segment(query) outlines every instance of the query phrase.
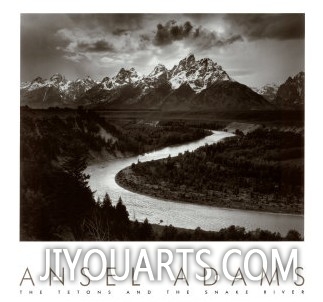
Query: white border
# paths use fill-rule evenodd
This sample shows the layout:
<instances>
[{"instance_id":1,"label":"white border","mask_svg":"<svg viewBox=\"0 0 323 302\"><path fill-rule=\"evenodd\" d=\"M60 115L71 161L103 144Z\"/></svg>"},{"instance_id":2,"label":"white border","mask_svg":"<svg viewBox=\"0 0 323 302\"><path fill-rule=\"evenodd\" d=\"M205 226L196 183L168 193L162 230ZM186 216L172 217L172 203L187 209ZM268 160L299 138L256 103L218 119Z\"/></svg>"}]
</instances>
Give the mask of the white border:
<instances>
[{"instance_id":1,"label":"white border","mask_svg":"<svg viewBox=\"0 0 323 302\"><path fill-rule=\"evenodd\" d=\"M305 179L305 243L216 243L212 244L194 243L188 243L187 246L198 247L210 246L214 251L224 251L234 247L250 247L255 246L267 248L273 246L283 246L298 247L302 258L306 281L306 296L297 296L290 295L271 297L268 300L303 300L309 298L317 299L320 295L320 275L321 259L319 243L321 238L320 225L322 209L322 202L319 188L322 186L321 167L321 137L320 133L322 109L321 85L322 55L320 7L307 1L232 1L215 1L201 0L197 2L181 1L117 1L113 2L101 0L81 1L64 0L48 1L37 0L31 1L17 0L2 4L1 31L1 52L2 66L0 83L2 93L1 106L1 136L2 140L1 149L2 168L1 181L2 186L1 229L2 240L1 249L1 260L3 264L1 272L1 300L13 300L17 297L20 273L25 263L33 263L39 267L39 258L42 254L46 243L19 243L19 95L20 67L19 63L20 51L19 47L20 13L82 13L97 12L108 13L125 12L152 13L250 13L263 12L267 13L290 12L306 13L306 156L305 166L306 170ZM70 247L81 246L86 247L95 246L95 243L68 243L61 245ZM134 249L138 248L138 243L121 243L118 245L130 247ZM247 301L254 301L267 298L263 296L249 296ZM44 296L40 298L51 301L60 298ZM162 245L174 248L180 244L168 243ZM23 300L41 300L36 297L29 297L24 296ZM222 296L217 299L233 301L232 295L227 298ZM80 297L72 296L69 300L80 300ZM185 297L185 301L190 300L189 296ZM147 247L152 249L153 243ZM183 298L175 297L177 301ZM112 301L118 301L117 296ZM139 296L140 300L146 299Z\"/></svg>"}]
</instances>

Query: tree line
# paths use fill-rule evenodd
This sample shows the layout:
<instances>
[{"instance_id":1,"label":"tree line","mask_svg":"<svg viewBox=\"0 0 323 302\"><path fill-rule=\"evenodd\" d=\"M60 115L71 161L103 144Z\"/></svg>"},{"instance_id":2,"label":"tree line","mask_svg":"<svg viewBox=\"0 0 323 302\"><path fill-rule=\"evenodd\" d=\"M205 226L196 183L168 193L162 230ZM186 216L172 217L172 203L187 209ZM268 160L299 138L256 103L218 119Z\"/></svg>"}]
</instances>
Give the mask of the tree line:
<instances>
[{"instance_id":1,"label":"tree line","mask_svg":"<svg viewBox=\"0 0 323 302\"><path fill-rule=\"evenodd\" d=\"M117 178L125 182L125 186L141 191L146 194L154 193L161 197L192 202L202 202L210 204L229 206L234 203L234 207L243 207L253 209L264 209L299 213L303 212L304 194L304 138L302 134L261 128L245 135L237 131L237 136L230 138L216 144L204 146L193 152L186 152L176 157L155 161L133 164L131 168L132 172L141 179L141 183L132 183L132 179L122 178L122 171ZM155 191L151 188L159 188Z\"/></svg>"}]
</instances>

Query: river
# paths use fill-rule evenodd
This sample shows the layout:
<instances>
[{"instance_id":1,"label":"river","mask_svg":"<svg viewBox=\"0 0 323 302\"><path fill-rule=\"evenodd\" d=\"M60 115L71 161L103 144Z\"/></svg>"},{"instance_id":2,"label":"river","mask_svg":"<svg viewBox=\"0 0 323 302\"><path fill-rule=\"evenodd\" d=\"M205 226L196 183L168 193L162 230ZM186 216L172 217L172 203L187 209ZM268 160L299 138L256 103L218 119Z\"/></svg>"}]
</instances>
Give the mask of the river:
<instances>
[{"instance_id":1,"label":"river","mask_svg":"<svg viewBox=\"0 0 323 302\"><path fill-rule=\"evenodd\" d=\"M211 230L216 231L234 224L238 226L244 227L248 230L262 229L279 232L283 235L287 234L288 230L293 229L297 230L300 234L304 235L304 217L301 215L296 215L273 213L221 208L187 203L174 202L146 196L131 192L119 186L115 181L115 177L118 172L133 163L137 163L138 159L142 162L165 158L169 156L175 156L186 151L192 151L206 144L212 144L217 142L226 137L232 136L233 134L220 131L213 131L213 134L197 141L177 146L168 147L142 155L126 158L116 159L101 163L92 164L87 168L86 173L90 175L89 185L94 192L96 197L102 198L107 191L114 203L121 197L128 210L131 220L143 221L146 217L152 223L175 226L190 229L194 229L199 227L205 230Z\"/></svg>"}]
</instances>

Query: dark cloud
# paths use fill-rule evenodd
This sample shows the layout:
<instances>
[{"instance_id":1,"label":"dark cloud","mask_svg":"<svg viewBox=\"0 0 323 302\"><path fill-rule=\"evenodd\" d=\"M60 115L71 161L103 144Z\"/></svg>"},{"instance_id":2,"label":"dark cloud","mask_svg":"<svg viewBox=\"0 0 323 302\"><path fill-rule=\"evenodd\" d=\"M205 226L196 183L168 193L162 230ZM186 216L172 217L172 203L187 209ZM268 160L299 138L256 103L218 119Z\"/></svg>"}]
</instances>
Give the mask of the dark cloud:
<instances>
[{"instance_id":1,"label":"dark cloud","mask_svg":"<svg viewBox=\"0 0 323 302\"><path fill-rule=\"evenodd\" d=\"M193 27L189 21L188 21L181 25L182 24L177 24L177 22L173 20L166 22L165 26L160 23L157 26L157 31L156 33L153 41L155 45L165 45L170 44L174 41L179 40L181 40L188 37L193 28Z\"/></svg>"},{"instance_id":2,"label":"dark cloud","mask_svg":"<svg viewBox=\"0 0 323 302\"><path fill-rule=\"evenodd\" d=\"M222 47L220 46L226 46L234 43L235 42L239 41L243 41L243 37L242 39L241 35L234 35L224 39L218 39L210 40L209 47L216 46Z\"/></svg>"},{"instance_id":3,"label":"dark cloud","mask_svg":"<svg viewBox=\"0 0 323 302\"><path fill-rule=\"evenodd\" d=\"M190 41L192 42L201 49L206 48L217 46L221 47L224 46L229 45L237 41L243 41L242 37L238 34L232 35L230 34L226 37L220 36L215 32L207 29L201 26L196 26L192 25L192 23L188 21L183 24L178 24L176 21L172 20L165 23L165 25L159 23L153 40L154 45L160 46L169 45L175 41L182 40Z\"/></svg>"},{"instance_id":4,"label":"dark cloud","mask_svg":"<svg viewBox=\"0 0 323 302\"><path fill-rule=\"evenodd\" d=\"M239 41L243 41L243 40L242 36L238 34L232 35L228 35L228 37L220 37L214 32L212 32L202 27L199 27L194 30L193 37L198 40L201 49L207 49L215 46L222 47L232 44L235 42Z\"/></svg>"},{"instance_id":5,"label":"dark cloud","mask_svg":"<svg viewBox=\"0 0 323 302\"><path fill-rule=\"evenodd\" d=\"M115 51L113 45L108 42L104 40L99 40L92 43L88 42L78 42L77 46L79 50L79 51L86 52L111 52Z\"/></svg>"},{"instance_id":6,"label":"dark cloud","mask_svg":"<svg viewBox=\"0 0 323 302\"><path fill-rule=\"evenodd\" d=\"M289 39L304 39L305 33L305 14L230 14L223 17L226 21L232 24L233 28L239 32L244 36L251 40L264 39L291 40Z\"/></svg>"},{"instance_id":7,"label":"dark cloud","mask_svg":"<svg viewBox=\"0 0 323 302\"><path fill-rule=\"evenodd\" d=\"M259 83L279 80L304 68L304 46L305 14L140 14L21 14L21 80L30 80L37 76L48 77L57 72L62 73L69 79L91 75L97 80L107 75L111 76L122 67L130 67L135 66L138 72L149 73L158 62L165 64L170 69L188 52L193 52L197 58L208 57L218 62L226 69L242 70L249 69L254 73L240 75L239 72L232 72L234 76L255 86Z\"/></svg>"}]
</instances>

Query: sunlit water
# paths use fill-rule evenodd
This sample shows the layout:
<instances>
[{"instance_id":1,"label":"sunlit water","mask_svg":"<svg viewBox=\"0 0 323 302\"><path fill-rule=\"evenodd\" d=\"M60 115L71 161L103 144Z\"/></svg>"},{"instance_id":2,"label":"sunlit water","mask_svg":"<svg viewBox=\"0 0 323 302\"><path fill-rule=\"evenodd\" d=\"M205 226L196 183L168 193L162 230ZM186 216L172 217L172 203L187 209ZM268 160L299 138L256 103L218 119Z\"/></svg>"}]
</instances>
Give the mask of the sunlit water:
<instances>
[{"instance_id":1,"label":"sunlit water","mask_svg":"<svg viewBox=\"0 0 323 302\"><path fill-rule=\"evenodd\" d=\"M152 223L158 223L191 229L199 227L205 230L216 230L233 225L244 227L248 230L254 230L258 228L279 232L284 236L291 229L295 229L303 235L304 223L304 217L301 215L292 215L241 210L220 208L202 205L198 205L169 201L146 196L131 192L119 186L115 181L115 177L118 172L133 163L137 163L138 159L142 162L165 158L169 156L175 156L186 151L192 151L206 144L213 144L226 137L232 136L232 134L226 132L214 131L212 135L197 141L178 146L169 147L143 155L120 159L111 160L106 162L90 165L86 171L90 176L89 184L91 188L95 193L96 197L103 197L107 191L114 203L121 197L129 212L131 220L143 221L146 217Z\"/></svg>"}]
</instances>

